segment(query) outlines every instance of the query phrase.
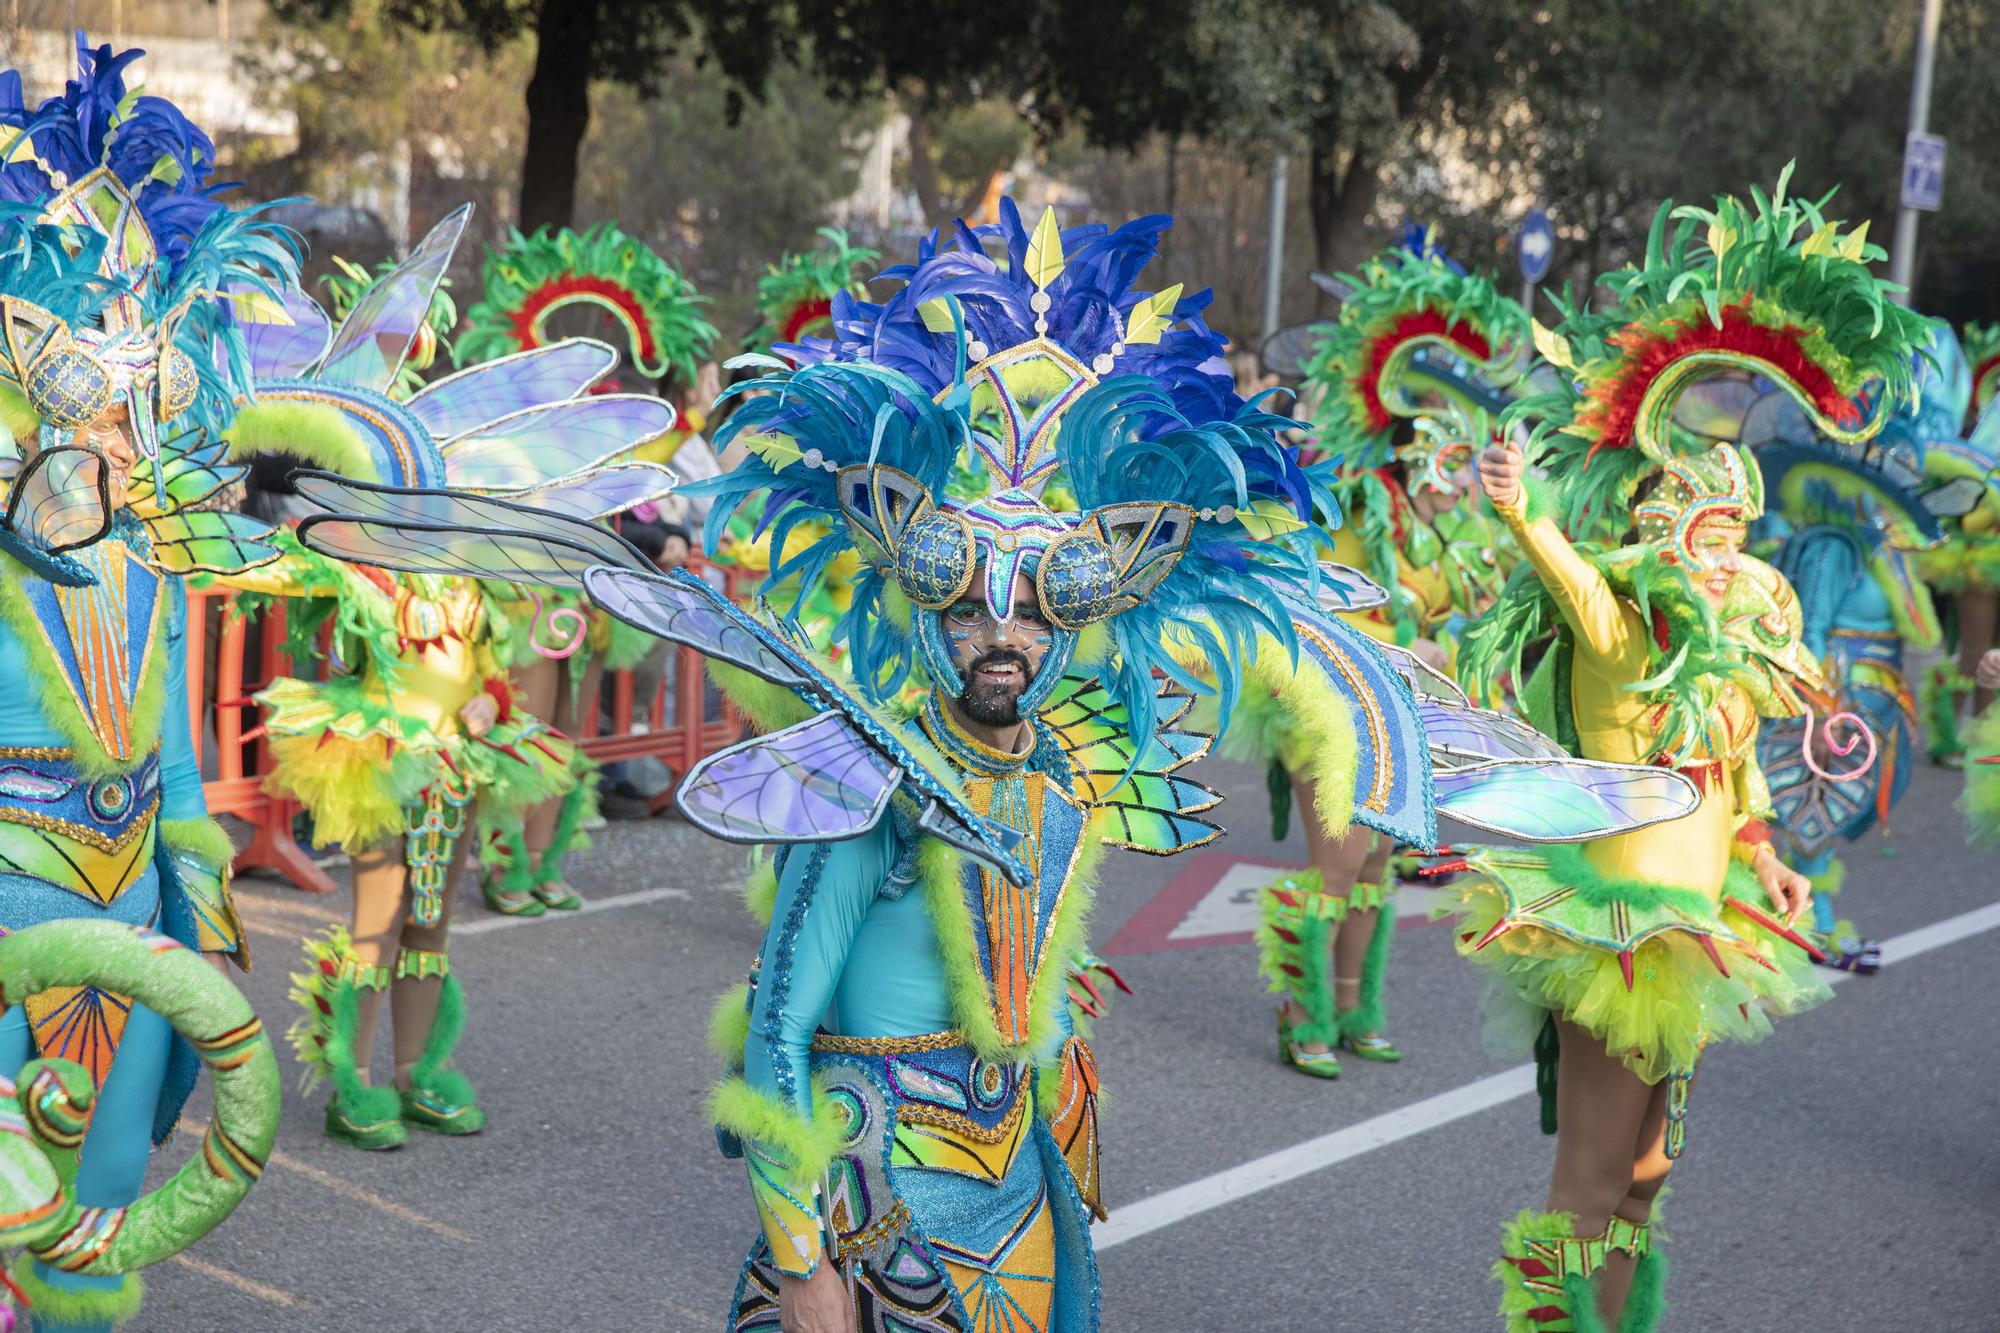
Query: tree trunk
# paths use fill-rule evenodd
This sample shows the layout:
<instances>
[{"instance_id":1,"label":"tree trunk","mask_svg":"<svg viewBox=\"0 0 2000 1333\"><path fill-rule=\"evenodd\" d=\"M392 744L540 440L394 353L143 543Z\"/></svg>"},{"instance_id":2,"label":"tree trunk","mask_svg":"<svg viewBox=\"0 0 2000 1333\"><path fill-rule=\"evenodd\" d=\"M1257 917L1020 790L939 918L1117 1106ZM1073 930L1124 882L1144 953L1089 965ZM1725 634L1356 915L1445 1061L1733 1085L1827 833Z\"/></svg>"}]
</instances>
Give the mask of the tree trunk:
<instances>
[{"instance_id":1,"label":"tree trunk","mask_svg":"<svg viewBox=\"0 0 2000 1333\"><path fill-rule=\"evenodd\" d=\"M1317 269L1328 274L1349 271L1361 265L1377 246L1368 229L1368 216L1379 199L1381 187L1379 165L1371 150L1355 149L1342 167L1330 137L1313 141L1309 152L1308 197ZM1321 293L1315 314L1331 312L1332 299Z\"/></svg>"},{"instance_id":2,"label":"tree trunk","mask_svg":"<svg viewBox=\"0 0 2000 1333\"><path fill-rule=\"evenodd\" d=\"M1373 151L1358 147L1350 156L1342 178L1337 205L1329 222L1330 248L1325 261L1343 271L1352 270L1364 262L1379 246L1370 232L1367 218L1379 199L1381 186L1379 165Z\"/></svg>"},{"instance_id":3,"label":"tree trunk","mask_svg":"<svg viewBox=\"0 0 2000 1333\"><path fill-rule=\"evenodd\" d=\"M558 5L555 0L543 0L538 28L535 64L526 92L528 127L523 157L518 226L526 234L546 225L558 229L573 223L580 147L590 121L589 86L592 57L601 17L599 0Z\"/></svg>"},{"instance_id":4,"label":"tree trunk","mask_svg":"<svg viewBox=\"0 0 2000 1333\"><path fill-rule=\"evenodd\" d=\"M934 227L942 225L950 219L946 217L947 206L941 196L941 189L933 152L928 110L913 98L909 105L910 126L907 143L909 157L911 186L916 196L927 226Z\"/></svg>"}]
</instances>

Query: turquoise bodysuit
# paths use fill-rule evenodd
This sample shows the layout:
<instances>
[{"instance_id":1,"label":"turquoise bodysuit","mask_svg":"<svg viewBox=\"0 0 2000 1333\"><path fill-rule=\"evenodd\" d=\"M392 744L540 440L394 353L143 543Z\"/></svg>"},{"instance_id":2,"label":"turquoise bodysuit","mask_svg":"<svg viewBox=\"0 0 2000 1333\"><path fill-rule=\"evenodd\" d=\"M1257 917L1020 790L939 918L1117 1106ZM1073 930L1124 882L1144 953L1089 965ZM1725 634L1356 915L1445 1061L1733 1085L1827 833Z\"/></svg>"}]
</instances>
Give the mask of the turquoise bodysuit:
<instances>
[{"instance_id":1,"label":"turquoise bodysuit","mask_svg":"<svg viewBox=\"0 0 2000 1333\"><path fill-rule=\"evenodd\" d=\"M185 669L186 599L180 582L145 565L146 536L123 516L105 539L74 554L98 579L95 587L62 591L0 556L0 893L0 928L10 931L57 919L109 920L159 931L205 952L239 952L242 936L226 893L226 836L208 820L190 728ZM199 1071L194 1053L159 1016L121 996L92 986L70 986L38 994L0 1015L0 1070L11 1076L36 1055L73 1059L88 1070L100 1091L75 1180L77 1197L86 1207L119 1210L133 1202L143 1187L150 1147L170 1134ZM54 1287L112 1289L120 1278L65 1273L36 1260L36 1275Z\"/></svg>"},{"instance_id":2,"label":"turquoise bodysuit","mask_svg":"<svg viewBox=\"0 0 2000 1333\"><path fill-rule=\"evenodd\" d=\"M886 1327L1073 1333L1096 1328L1097 1280L1087 1235L1095 1188L1095 1070L1068 1022L1058 921L1082 909L1086 888L1070 882L1085 823L1056 748L1043 737L1028 755L994 756L957 775L970 805L1022 832L1036 882L1019 887L917 835L913 812L897 806L869 831L846 842L792 845L778 851L776 897L753 981L740 1084L725 1084L716 1102L726 1150L744 1156L764 1232L746 1261L731 1312L734 1330L770 1328L781 1278L809 1276L823 1260L836 1261ZM913 746L939 741L912 728Z\"/></svg>"}]
</instances>

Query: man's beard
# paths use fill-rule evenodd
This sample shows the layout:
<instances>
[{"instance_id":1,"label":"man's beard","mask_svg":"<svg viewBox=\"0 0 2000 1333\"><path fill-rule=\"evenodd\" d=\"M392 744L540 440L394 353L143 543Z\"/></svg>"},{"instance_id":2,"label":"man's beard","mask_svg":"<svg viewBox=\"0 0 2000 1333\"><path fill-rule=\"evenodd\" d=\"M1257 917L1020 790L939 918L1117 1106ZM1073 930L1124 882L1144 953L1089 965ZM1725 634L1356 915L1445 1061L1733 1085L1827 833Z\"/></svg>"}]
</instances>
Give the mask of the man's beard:
<instances>
[{"instance_id":1,"label":"man's beard","mask_svg":"<svg viewBox=\"0 0 2000 1333\"><path fill-rule=\"evenodd\" d=\"M967 719L982 726L997 727L1020 722L1019 701L1033 677L1034 669L1023 654L1010 649L998 649L987 652L965 669L963 686L958 701L961 710ZM977 674L979 667L1012 664L1019 668L1018 683L998 684L981 680Z\"/></svg>"}]
</instances>

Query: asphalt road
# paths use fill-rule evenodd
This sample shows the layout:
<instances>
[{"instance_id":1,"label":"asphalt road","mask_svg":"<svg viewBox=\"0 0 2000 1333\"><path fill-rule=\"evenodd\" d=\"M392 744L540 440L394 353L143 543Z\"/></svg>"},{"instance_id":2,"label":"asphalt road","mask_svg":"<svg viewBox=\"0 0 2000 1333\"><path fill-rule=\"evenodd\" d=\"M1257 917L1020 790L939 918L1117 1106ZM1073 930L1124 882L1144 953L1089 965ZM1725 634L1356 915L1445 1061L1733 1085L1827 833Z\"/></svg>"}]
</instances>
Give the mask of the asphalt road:
<instances>
[{"instance_id":1,"label":"asphalt road","mask_svg":"<svg viewBox=\"0 0 2000 1333\"><path fill-rule=\"evenodd\" d=\"M493 917L469 899L453 956L472 1005L459 1063L479 1085L493 1124L472 1140L417 1139L395 1154L358 1154L320 1136L324 1095L289 1096L273 1165L236 1216L182 1258L152 1270L142 1330L717 1330L755 1220L738 1167L718 1157L701 1112L712 1069L702 1038L711 997L742 971L758 941L734 894L744 857L669 818L606 828L573 876L598 911L522 923ZM1553 1143L1537 1134L1533 1103L1479 1045L1479 977L1452 955L1445 929L1412 916L1399 933L1389 988L1391 1028L1407 1055L1398 1067L1350 1061L1336 1084L1304 1079L1276 1063L1271 1014L1240 926L1248 862L1301 860L1302 842L1270 843L1259 774L1211 760L1205 777L1231 791L1235 832L1182 865L1129 855L1108 864L1094 934L1135 989L1101 1026L1105 1180L1113 1217L1102 1262L1106 1330L1450 1331L1498 1328L1490 1268L1502 1221L1542 1198ZM1704 1066L1666 1219L1673 1265L1668 1330L2000 1330L2000 1089L1992 930L1944 941L1851 984L1758 1048L1720 1050ZM1842 909L1886 940L1990 907L1993 857L1966 850L1952 806L1958 775L1921 767L1893 830L1854 849ZM301 934L346 916L346 893L320 899L253 878L239 887L258 962L246 988L274 1033L297 1012L284 996ZM155 1161L164 1174L194 1142L186 1136ZM1209 1179L1306 1143L1253 1172ZM2000 926L1994 910L1955 928Z\"/></svg>"}]
</instances>

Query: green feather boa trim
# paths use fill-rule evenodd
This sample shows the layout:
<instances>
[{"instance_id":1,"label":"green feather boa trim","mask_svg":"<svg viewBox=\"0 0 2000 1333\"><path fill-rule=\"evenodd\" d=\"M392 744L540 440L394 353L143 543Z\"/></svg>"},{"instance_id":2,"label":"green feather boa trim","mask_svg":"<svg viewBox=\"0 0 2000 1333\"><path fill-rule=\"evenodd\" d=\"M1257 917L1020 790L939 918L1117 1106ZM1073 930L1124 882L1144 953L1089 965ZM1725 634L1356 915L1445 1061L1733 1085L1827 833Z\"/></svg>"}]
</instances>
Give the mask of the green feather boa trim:
<instances>
[{"instance_id":1,"label":"green feather boa trim","mask_svg":"<svg viewBox=\"0 0 2000 1333\"><path fill-rule=\"evenodd\" d=\"M1305 661L1295 662L1277 641L1260 635L1255 654L1243 664L1243 687L1218 751L1224 756L1255 763L1279 762L1287 772L1301 777L1313 791L1314 813L1327 836L1341 836L1351 822L1358 749L1353 720L1344 703L1321 672ZM1192 726L1213 730L1218 706L1213 694L1197 699Z\"/></svg>"},{"instance_id":2,"label":"green feather boa trim","mask_svg":"<svg viewBox=\"0 0 2000 1333\"><path fill-rule=\"evenodd\" d=\"M1619 878L1605 875L1587 859L1580 844L1557 844L1545 848L1550 877L1574 890L1577 897L1596 908L1619 904L1643 911L1662 906L1675 907L1704 920L1715 912L1715 898L1699 890L1662 885L1648 880ZM1731 861L1725 891L1751 902L1762 902L1762 892L1748 868Z\"/></svg>"},{"instance_id":3,"label":"green feather boa trim","mask_svg":"<svg viewBox=\"0 0 2000 1333\"><path fill-rule=\"evenodd\" d=\"M1667 1309L1665 1291L1669 1270L1667 1255L1656 1247L1638 1260L1616 1333L1655 1333ZM1656 1232L1653 1239L1656 1246L1663 1238Z\"/></svg>"},{"instance_id":4,"label":"green feather boa trim","mask_svg":"<svg viewBox=\"0 0 2000 1333\"><path fill-rule=\"evenodd\" d=\"M217 821L206 816L198 818L161 820L158 827L161 841L171 850L196 859L218 870L226 869L233 861L236 849L229 835Z\"/></svg>"},{"instance_id":5,"label":"green feather boa trim","mask_svg":"<svg viewBox=\"0 0 2000 1333\"><path fill-rule=\"evenodd\" d=\"M24 393L18 386L0 385L0 427L5 429L18 455L20 442L38 440L41 420L29 405Z\"/></svg>"},{"instance_id":6,"label":"green feather boa trim","mask_svg":"<svg viewBox=\"0 0 2000 1333\"><path fill-rule=\"evenodd\" d=\"M167 641L173 600L171 585L163 579L157 595L151 649L131 712L133 759L119 762L106 753L81 705L43 641L43 631L21 585L33 576L11 558L0 556L0 620L22 643L45 718L71 748L76 769L87 779L98 780L128 774L145 761L159 742L165 699L165 674L172 648Z\"/></svg>"},{"instance_id":7,"label":"green feather boa trim","mask_svg":"<svg viewBox=\"0 0 2000 1333\"><path fill-rule=\"evenodd\" d=\"M767 734L801 722L814 715L814 710L790 688L772 683L745 670L712 658L705 658L705 665L711 680L735 708L745 716L758 733Z\"/></svg>"},{"instance_id":8,"label":"green feather boa trim","mask_svg":"<svg viewBox=\"0 0 2000 1333\"><path fill-rule=\"evenodd\" d=\"M321 403L269 399L244 403L224 434L231 460L239 463L259 455L288 455L342 476L365 481L381 480L368 445L342 411Z\"/></svg>"},{"instance_id":9,"label":"green feather boa trim","mask_svg":"<svg viewBox=\"0 0 2000 1333\"><path fill-rule=\"evenodd\" d=\"M463 1033L466 1019L466 1007L462 985L455 975L447 974L440 979L441 991L438 1007L419 1059L410 1076L413 1089L436 1092L445 1100L470 1105L476 1103L476 1095L463 1075L446 1066Z\"/></svg>"},{"instance_id":10,"label":"green feather boa trim","mask_svg":"<svg viewBox=\"0 0 2000 1333\"><path fill-rule=\"evenodd\" d=\"M1668 709L1651 757L1665 752L1677 740L1682 746L1709 733L1709 705L1700 683L1704 676L1741 674L1741 656L1725 637L1711 607L1696 594L1682 568L1660 563L1656 547L1644 545L1607 550L1588 543L1576 546L1577 553L1599 571L1617 597L1635 606L1648 632L1647 679L1634 684ZM1495 698L1503 677L1520 682L1523 649L1552 632L1556 641L1535 674L1551 673L1524 690L1548 715L1534 719L1567 750L1580 754L1580 743L1571 714L1570 670L1575 641L1553 597L1532 566L1524 563L1514 571L1495 606L1467 627L1458 652L1459 676L1471 698ZM1654 630L1662 623L1666 630L1664 650Z\"/></svg>"},{"instance_id":11,"label":"green feather boa trim","mask_svg":"<svg viewBox=\"0 0 2000 1333\"><path fill-rule=\"evenodd\" d=\"M1337 1013L1336 1020L1343 1034L1356 1038L1378 1034L1387 1025L1383 997L1388 957L1396 932L1396 917L1377 908L1373 917L1350 921L1346 929L1354 929L1365 919L1372 924L1373 932L1362 963L1357 1004L1355 1008Z\"/></svg>"},{"instance_id":12,"label":"green feather boa trim","mask_svg":"<svg viewBox=\"0 0 2000 1333\"><path fill-rule=\"evenodd\" d=\"M846 1147L847 1117L826 1097L823 1086L815 1079L812 1115L804 1115L793 1106L751 1086L741 1076L730 1076L717 1083L710 1092L708 1107L711 1123L741 1139L757 1144L787 1164L786 1183L803 1194L825 1175L831 1162Z\"/></svg>"},{"instance_id":13,"label":"green feather boa trim","mask_svg":"<svg viewBox=\"0 0 2000 1333\"><path fill-rule=\"evenodd\" d=\"M136 1316L142 1306L144 1282L138 1273L121 1274L117 1287L82 1289L54 1286L38 1273L29 1254L21 1254L12 1265L11 1278L30 1302L34 1316L32 1328L86 1328L124 1325Z\"/></svg>"},{"instance_id":14,"label":"green feather boa trim","mask_svg":"<svg viewBox=\"0 0 2000 1333\"><path fill-rule=\"evenodd\" d=\"M760 850L756 854L750 872L740 890L746 909L761 927L768 927L774 911L779 885L775 859Z\"/></svg>"},{"instance_id":15,"label":"green feather boa trim","mask_svg":"<svg viewBox=\"0 0 2000 1333\"><path fill-rule=\"evenodd\" d=\"M2000 706L1990 706L1965 732L1965 785L1958 806L1965 818L1969 841L1980 847L2000 846L2000 762L1981 762L1988 758L2000 758Z\"/></svg>"},{"instance_id":16,"label":"green feather boa trim","mask_svg":"<svg viewBox=\"0 0 2000 1333\"><path fill-rule=\"evenodd\" d=\"M749 985L740 983L719 994L712 1007L706 1033L707 1047L728 1072L741 1072L749 1031Z\"/></svg>"},{"instance_id":17,"label":"green feather boa trim","mask_svg":"<svg viewBox=\"0 0 2000 1333\"><path fill-rule=\"evenodd\" d=\"M975 945L975 927L963 892L961 874L967 858L940 841L925 838L918 849L919 874L936 933L955 1025L978 1056L1000 1063L1019 1059L1024 1048L1004 1042L988 1002L988 990ZM1043 961L1031 991L1027 1051L1042 1052L1053 1048L1063 1035L1059 1020L1066 1002L1070 962L1081 956L1087 935L1094 878L1104 845L1087 833L1042 953Z\"/></svg>"}]
</instances>

